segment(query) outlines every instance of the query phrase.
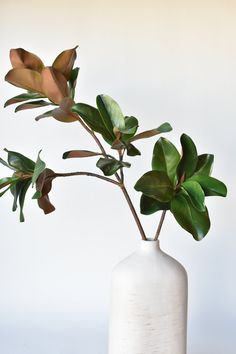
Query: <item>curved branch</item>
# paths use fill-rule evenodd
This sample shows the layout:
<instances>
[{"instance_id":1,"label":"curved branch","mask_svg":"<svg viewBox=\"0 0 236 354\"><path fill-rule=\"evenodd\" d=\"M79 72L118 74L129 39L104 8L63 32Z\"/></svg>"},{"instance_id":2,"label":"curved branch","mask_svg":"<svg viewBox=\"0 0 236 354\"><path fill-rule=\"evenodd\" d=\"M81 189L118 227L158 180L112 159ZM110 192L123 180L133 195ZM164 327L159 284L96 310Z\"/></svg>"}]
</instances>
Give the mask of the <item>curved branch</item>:
<instances>
[{"instance_id":1,"label":"curved branch","mask_svg":"<svg viewBox=\"0 0 236 354\"><path fill-rule=\"evenodd\" d=\"M105 181L116 185L120 187L121 185L120 183L107 177L94 173L90 172L82 171L83 172L78 172L60 173L54 173L53 176L54 178L59 177L63 177L80 176L88 176L95 177L97 178Z\"/></svg>"}]
</instances>

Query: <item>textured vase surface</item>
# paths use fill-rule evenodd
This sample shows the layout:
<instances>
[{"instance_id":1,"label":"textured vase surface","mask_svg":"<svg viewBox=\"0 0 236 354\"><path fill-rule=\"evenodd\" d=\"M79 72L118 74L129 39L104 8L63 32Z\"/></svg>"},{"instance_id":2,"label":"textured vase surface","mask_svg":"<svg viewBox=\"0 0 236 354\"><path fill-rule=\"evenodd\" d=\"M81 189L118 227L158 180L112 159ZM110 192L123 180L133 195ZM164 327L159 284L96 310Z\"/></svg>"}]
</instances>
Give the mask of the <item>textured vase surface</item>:
<instances>
[{"instance_id":1,"label":"textured vase surface","mask_svg":"<svg viewBox=\"0 0 236 354\"><path fill-rule=\"evenodd\" d=\"M111 307L109 333L109 354L186 354L187 320L187 275L185 270L181 264L161 250L159 245L159 241L142 241L137 251L118 264L113 270L112 277Z\"/></svg>"}]
</instances>

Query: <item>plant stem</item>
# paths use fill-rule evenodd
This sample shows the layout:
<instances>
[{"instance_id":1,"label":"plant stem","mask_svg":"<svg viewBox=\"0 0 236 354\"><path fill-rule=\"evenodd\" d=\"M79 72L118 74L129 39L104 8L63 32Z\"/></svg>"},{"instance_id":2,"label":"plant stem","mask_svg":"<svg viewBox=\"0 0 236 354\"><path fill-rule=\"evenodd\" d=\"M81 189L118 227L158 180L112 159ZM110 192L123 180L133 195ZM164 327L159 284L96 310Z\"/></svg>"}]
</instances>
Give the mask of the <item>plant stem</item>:
<instances>
[{"instance_id":1,"label":"plant stem","mask_svg":"<svg viewBox=\"0 0 236 354\"><path fill-rule=\"evenodd\" d=\"M115 173L115 176L118 182L112 180L108 178L109 183L110 182L114 183L120 186L123 193L131 211L133 216L141 235L142 240L147 240L145 233L139 218L126 188L123 182L124 177L123 176L123 171L120 178L119 173ZM94 131L89 128L83 121L81 117L77 114L78 116L78 120L85 129L92 137L95 141L99 147L104 157L108 157L107 153L102 144L95 134ZM107 180L107 178L99 175L96 175L100 178L105 179Z\"/></svg>"},{"instance_id":2,"label":"plant stem","mask_svg":"<svg viewBox=\"0 0 236 354\"><path fill-rule=\"evenodd\" d=\"M141 236L141 237L143 240L147 240L144 230L137 214L130 197L124 185L121 185L121 188L124 195L127 201L134 218L137 225L139 229Z\"/></svg>"},{"instance_id":3,"label":"plant stem","mask_svg":"<svg viewBox=\"0 0 236 354\"><path fill-rule=\"evenodd\" d=\"M158 239L160 235L161 229L165 218L166 212L166 210L163 210L162 213L159 223L154 239L154 241L158 240Z\"/></svg>"},{"instance_id":4,"label":"plant stem","mask_svg":"<svg viewBox=\"0 0 236 354\"><path fill-rule=\"evenodd\" d=\"M122 185L118 182L107 177L103 176L90 172L71 172L69 173L56 173L52 176L57 177L63 177L78 176L82 176L82 175L94 177L101 179L105 181L109 182L118 186L120 186Z\"/></svg>"},{"instance_id":5,"label":"plant stem","mask_svg":"<svg viewBox=\"0 0 236 354\"><path fill-rule=\"evenodd\" d=\"M105 150L101 143L95 134L93 130L92 130L84 123L82 119L78 116L78 120L85 129L93 138L99 147L102 153L106 158L107 156L106 152Z\"/></svg>"}]
</instances>

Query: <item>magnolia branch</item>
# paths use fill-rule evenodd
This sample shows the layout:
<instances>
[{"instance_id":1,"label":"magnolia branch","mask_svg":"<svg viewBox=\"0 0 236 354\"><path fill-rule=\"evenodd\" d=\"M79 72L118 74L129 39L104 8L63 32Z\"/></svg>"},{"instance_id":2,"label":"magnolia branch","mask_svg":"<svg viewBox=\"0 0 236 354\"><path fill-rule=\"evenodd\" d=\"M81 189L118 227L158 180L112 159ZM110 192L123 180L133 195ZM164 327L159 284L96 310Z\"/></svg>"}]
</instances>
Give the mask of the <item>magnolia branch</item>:
<instances>
[{"instance_id":1,"label":"magnolia branch","mask_svg":"<svg viewBox=\"0 0 236 354\"><path fill-rule=\"evenodd\" d=\"M121 173L121 178L118 173L114 173L117 180L117 182L108 178L98 175L96 175L100 177L99 178L105 179L111 182L120 186L123 193L131 211L136 223L141 235L142 240L147 240L145 233L139 218L126 188L123 182L124 178L123 174L123 170ZM86 130L93 138L99 147L103 156L107 158L109 157L109 156L104 148L102 144L96 135L93 130L92 130L86 125L78 114L78 120L81 124ZM122 154L120 157L121 161L123 157L123 155Z\"/></svg>"},{"instance_id":2,"label":"magnolia branch","mask_svg":"<svg viewBox=\"0 0 236 354\"><path fill-rule=\"evenodd\" d=\"M78 172L60 173L54 173L53 175L54 179L56 177L63 177L80 176L88 176L97 178L105 181L116 185L118 186L122 185L120 183L107 177L94 173L90 172L82 171L83 172Z\"/></svg>"},{"instance_id":3,"label":"magnolia branch","mask_svg":"<svg viewBox=\"0 0 236 354\"><path fill-rule=\"evenodd\" d=\"M166 213L166 210L163 210L161 216L159 224L157 229L156 234L154 238L154 240L158 240L158 239L160 235L161 229L162 228Z\"/></svg>"}]
</instances>

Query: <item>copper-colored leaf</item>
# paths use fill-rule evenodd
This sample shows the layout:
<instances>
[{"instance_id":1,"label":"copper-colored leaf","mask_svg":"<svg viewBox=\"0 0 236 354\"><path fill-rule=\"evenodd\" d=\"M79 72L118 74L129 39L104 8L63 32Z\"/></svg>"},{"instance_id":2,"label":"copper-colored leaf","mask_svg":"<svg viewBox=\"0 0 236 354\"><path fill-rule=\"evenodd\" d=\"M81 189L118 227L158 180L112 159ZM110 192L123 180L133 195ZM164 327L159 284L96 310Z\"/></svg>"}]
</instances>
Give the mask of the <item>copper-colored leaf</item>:
<instances>
[{"instance_id":1,"label":"copper-colored leaf","mask_svg":"<svg viewBox=\"0 0 236 354\"><path fill-rule=\"evenodd\" d=\"M49 196L47 195L44 196L38 199L38 204L41 209L43 209L44 213L47 214L51 213L51 212L55 211L55 208L50 201Z\"/></svg>"},{"instance_id":2,"label":"copper-colored leaf","mask_svg":"<svg viewBox=\"0 0 236 354\"><path fill-rule=\"evenodd\" d=\"M75 46L77 47L67 50L66 50L59 54L55 60L52 66L53 68L62 73L67 80L68 81L70 77L70 74L74 64L74 62L76 59L76 48L79 46Z\"/></svg>"},{"instance_id":3,"label":"copper-colored leaf","mask_svg":"<svg viewBox=\"0 0 236 354\"><path fill-rule=\"evenodd\" d=\"M56 209L55 208L51 203L48 195L51 190L52 186L52 181L54 178L54 172L50 169L46 168L39 176L36 182L36 188L39 193L40 191L41 196L38 200L38 204L41 209L43 209L44 213L47 214L52 212Z\"/></svg>"},{"instance_id":4,"label":"copper-colored leaf","mask_svg":"<svg viewBox=\"0 0 236 354\"><path fill-rule=\"evenodd\" d=\"M52 101L57 104L61 102L63 98L68 96L69 94L67 83L67 82L64 76L58 71L51 67L47 67L42 70L41 76L42 74L42 82L41 80L42 89L46 96Z\"/></svg>"},{"instance_id":5,"label":"copper-colored leaf","mask_svg":"<svg viewBox=\"0 0 236 354\"><path fill-rule=\"evenodd\" d=\"M68 151L63 154L63 159L72 158L76 158L91 157L95 156L102 155L101 153L97 152L90 151L86 150L70 150L72 151Z\"/></svg>"},{"instance_id":6,"label":"copper-colored leaf","mask_svg":"<svg viewBox=\"0 0 236 354\"><path fill-rule=\"evenodd\" d=\"M78 121L78 116L77 114L72 112L71 109L74 102L71 98L67 97L63 99L60 104L60 107L53 110L52 115L56 120L67 123Z\"/></svg>"},{"instance_id":7,"label":"copper-colored leaf","mask_svg":"<svg viewBox=\"0 0 236 354\"><path fill-rule=\"evenodd\" d=\"M15 112L17 112L23 110L38 108L50 105L52 103L47 102L43 100L38 100L40 101L34 101L21 104L16 107Z\"/></svg>"},{"instance_id":8,"label":"copper-colored leaf","mask_svg":"<svg viewBox=\"0 0 236 354\"><path fill-rule=\"evenodd\" d=\"M39 176L36 182L36 190L40 192L41 192L41 196L43 196L47 194L51 191L52 185L52 181L55 177L54 176L54 172L50 169L46 168Z\"/></svg>"},{"instance_id":9,"label":"copper-colored leaf","mask_svg":"<svg viewBox=\"0 0 236 354\"><path fill-rule=\"evenodd\" d=\"M11 49L10 52L10 60L13 68L26 68L40 72L41 72L44 66L44 65L40 58L34 54L27 51L22 48L19 48L15 49Z\"/></svg>"},{"instance_id":10,"label":"copper-colored leaf","mask_svg":"<svg viewBox=\"0 0 236 354\"><path fill-rule=\"evenodd\" d=\"M5 80L14 85L30 91L37 92L43 95L43 92L41 86L41 74L36 71L24 68L16 68L11 70L10 70L5 77Z\"/></svg>"}]
</instances>

